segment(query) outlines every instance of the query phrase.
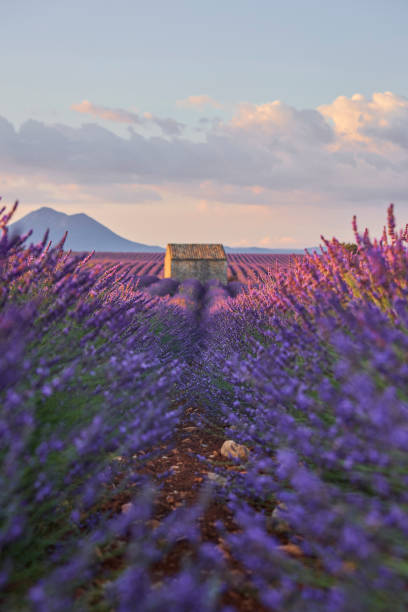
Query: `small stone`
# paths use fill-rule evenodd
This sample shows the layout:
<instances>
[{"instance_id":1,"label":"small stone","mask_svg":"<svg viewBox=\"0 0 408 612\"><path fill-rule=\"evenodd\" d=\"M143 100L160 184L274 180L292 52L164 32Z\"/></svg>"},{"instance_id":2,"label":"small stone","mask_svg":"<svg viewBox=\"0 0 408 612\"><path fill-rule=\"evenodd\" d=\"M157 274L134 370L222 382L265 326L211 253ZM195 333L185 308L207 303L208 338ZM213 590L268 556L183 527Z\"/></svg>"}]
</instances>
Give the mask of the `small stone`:
<instances>
[{"instance_id":1,"label":"small stone","mask_svg":"<svg viewBox=\"0 0 408 612\"><path fill-rule=\"evenodd\" d=\"M157 589L162 588L163 584L163 581L158 581L153 583L152 584L152 589Z\"/></svg>"},{"instance_id":2,"label":"small stone","mask_svg":"<svg viewBox=\"0 0 408 612\"><path fill-rule=\"evenodd\" d=\"M121 512L125 514L129 513L132 509L133 508L133 504L131 503L126 503L121 506Z\"/></svg>"},{"instance_id":3,"label":"small stone","mask_svg":"<svg viewBox=\"0 0 408 612\"><path fill-rule=\"evenodd\" d=\"M103 558L103 554L99 546L96 546L95 548L95 552L98 558L101 559Z\"/></svg>"},{"instance_id":4,"label":"small stone","mask_svg":"<svg viewBox=\"0 0 408 612\"><path fill-rule=\"evenodd\" d=\"M225 486L227 482L227 478L224 477L216 473L212 472L208 472L207 475L208 479L216 484L220 486Z\"/></svg>"},{"instance_id":5,"label":"small stone","mask_svg":"<svg viewBox=\"0 0 408 612\"><path fill-rule=\"evenodd\" d=\"M298 545L291 543L287 543L289 544L279 546L278 549L283 552L293 557L298 558L302 557L303 553L299 546L296 546Z\"/></svg>"},{"instance_id":6,"label":"small stone","mask_svg":"<svg viewBox=\"0 0 408 612\"><path fill-rule=\"evenodd\" d=\"M282 511L287 510L286 504L282 503L278 503L278 504L271 514L270 525L274 532L278 534L284 534L290 532L290 526L286 521L282 519Z\"/></svg>"},{"instance_id":7,"label":"small stone","mask_svg":"<svg viewBox=\"0 0 408 612\"><path fill-rule=\"evenodd\" d=\"M354 573L354 572L356 569L356 563L352 561L344 561L342 564L342 571L347 574Z\"/></svg>"},{"instance_id":8,"label":"small stone","mask_svg":"<svg viewBox=\"0 0 408 612\"><path fill-rule=\"evenodd\" d=\"M249 449L245 446L239 444L232 440L226 440L223 444L220 451L222 456L230 459L232 458L236 458L244 460L248 459L249 453Z\"/></svg>"},{"instance_id":9,"label":"small stone","mask_svg":"<svg viewBox=\"0 0 408 612\"><path fill-rule=\"evenodd\" d=\"M220 538L219 541L218 547L222 554L225 560L227 560L231 559L231 554L230 554L228 546L223 538Z\"/></svg>"},{"instance_id":10,"label":"small stone","mask_svg":"<svg viewBox=\"0 0 408 612\"><path fill-rule=\"evenodd\" d=\"M231 581L232 587L236 589L242 588L242 585L244 580L244 576L242 571L235 569L229 571L229 578Z\"/></svg>"}]
</instances>

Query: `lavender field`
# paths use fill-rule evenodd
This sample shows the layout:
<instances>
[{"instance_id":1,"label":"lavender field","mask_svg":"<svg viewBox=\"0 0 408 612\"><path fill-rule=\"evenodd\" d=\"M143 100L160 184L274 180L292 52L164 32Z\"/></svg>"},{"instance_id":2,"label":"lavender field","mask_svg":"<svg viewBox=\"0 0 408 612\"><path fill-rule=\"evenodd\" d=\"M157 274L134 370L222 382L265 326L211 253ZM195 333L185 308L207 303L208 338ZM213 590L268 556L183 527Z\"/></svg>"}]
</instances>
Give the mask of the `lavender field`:
<instances>
[{"instance_id":1,"label":"lavender field","mask_svg":"<svg viewBox=\"0 0 408 612\"><path fill-rule=\"evenodd\" d=\"M392 204L383 236L373 239L354 224L356 249L328 239L320 256L229 255L229 283L163 280L161 253L116 259L110 254L89 257L64 252L63 245L29 244L29 237L10 236L7 230L14 210L1 212L0 277L0 608L6 610L60 611L81 610L230 612L234 610L367 612L405 611L408 607L408 234L396 229ZM184 498L165 488L178 469L196 485ZM208 451L213 439L234 441L235 455ZM175 464L182 446L191 462ZM194 448L190 431L198 431L202 443ZM195 479L190 465L202 465L201 475ZM176 432L187 431L184 441Z\"/></svg>"},{"instance_id":2,"label":"lavender field","mask_svg":"<svg viewBox=\"0 0 408 612\"><path fill-rule=\"evenodd\" d=\"M293 265L295 261L301 259L303 255L277 254L227 254L228 266L228 277L246 284L249 281L255 281L271 274L275 274L278 269L286 268ZM126 263L129 276L134 278L142 276L156 276L158 279L163 277L164 264L164 255L161 253L108 253L98 252L93 255L91 264L102 263L107 267L117 262Z\"/></svg>"}]
</instances>

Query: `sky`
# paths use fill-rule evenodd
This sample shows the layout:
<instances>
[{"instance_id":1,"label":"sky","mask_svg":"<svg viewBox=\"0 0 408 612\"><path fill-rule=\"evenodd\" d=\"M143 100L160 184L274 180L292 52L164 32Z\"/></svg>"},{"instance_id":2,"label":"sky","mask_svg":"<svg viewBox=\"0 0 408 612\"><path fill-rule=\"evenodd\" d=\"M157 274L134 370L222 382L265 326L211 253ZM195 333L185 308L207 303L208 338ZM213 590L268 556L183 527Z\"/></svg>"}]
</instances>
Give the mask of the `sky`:
<instances>
[{"instance_id":1,"label":"sky","mask_svg":"<svg viewBox=\"0 0 408 612\"><path fill-rule=\"evenodd\" d=\"M398 227L408 223L408 155L407 0L280 0L148 0L69 0L0 0L0 195L5 206L20 200L15 220L44 205L69 214L84 212L124 237L141 243L165 245L169 242L220 242L226 245L295 249L319 245L322 236L352 241L351 220L355 213L361 230L368 226L371 236L380 236L389 203L394 202Z\"/></svg>"}]
</instances>

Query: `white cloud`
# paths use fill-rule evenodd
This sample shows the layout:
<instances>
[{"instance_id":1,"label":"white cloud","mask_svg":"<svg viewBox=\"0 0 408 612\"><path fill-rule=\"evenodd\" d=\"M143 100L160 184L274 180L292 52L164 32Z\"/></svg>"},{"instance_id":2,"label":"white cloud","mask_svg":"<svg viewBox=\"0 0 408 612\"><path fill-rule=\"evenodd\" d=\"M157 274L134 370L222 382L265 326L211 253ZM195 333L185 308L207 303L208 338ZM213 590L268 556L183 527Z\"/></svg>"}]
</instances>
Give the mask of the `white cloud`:
<instances>
[{"instance_id":1,"label":"white cloud","mask_svg":"<svg viewBox=\"0 0 408 612\"><path fill-rule=\"evenodd\" d=\"M355 94L350 98L343 96L336 98L331 104L319 106L318 110L325 117L331 119L334 124L339 147L348 143L360 144L370 150L385 153L384 149L386 145L390 151L393 146L408 148L408 98L387 91L374 93L371 100L360 94Z\"/></svg>"},{"instance_id":2,"label":"white cloud","mask_svg":"<svg viewBox=\"0 0 408 612\"><path fill-rule=\"evenodd\" d=\"M71 109L84 114L89 114L100 118L104 120L128 124L136 124L140 125L155 124L166 134L172 136L181 134L184 128L183 124L171 118L161 118L155 117L151 112L145 112L141 115L121 109L110 109L110 108L93 104L87 100L83 100L81 103L71 105Z\"/></svg>"},{"instance_id":3,"label":"white cloud","mask_svg":"<svg viewBox=\"0 0 408 612\"><path fill-rule=\"evenodd\" d=\"M140 124L144 122L136 112L130 112L120 109L110 109L106 107L93 104L87 100L83 100L80 104L72 104L70 108L80 113L93 115L109 121L129 124L134 123Z\"/></svg>"},{"instance_id":4,"label":"white cloud","mask_svg":"<svg viewBox=\"0 0 408 612\"><path fill-rule=\"evenodd\" d=\"M210 107L220 109L224 106L208 95L203 94L201 95L192 95L182 100L178 100L176 103L177 106L187 108L191 108L201 110L205 107Z\"/></svg>"},{"instance_id":5,"label":"white cloud","mask_svg":"<svg viewBox=\"0 0 408 612\"><path fill-rule=\"evenodd\" d=\"M126 205L158 202L163 199L161 193L153 186L141 186L137 184L84 184L61 182L56 182L38 174L23 176L12 173L2 173L0 180L0 195L5 200L13 201L18 198L22 204L29 203L33 205L70 205L86 207L90 205L107 204L121 204Z\"/></svg>"},{"instance_id":6,"label":"white cloud","mask_svg":"<svg viewBox=\"0 0 408 612\"><path fill-rule=\"evenodd\" d=\"M292 245L296 243L296 239L294 237L288 236L283 236L278 239L278 243L280 244L287 245Z\"/></svg>"},{"instance_id":7,"label":"white cloud","mask_svg":"<svg viewBox=\"0 0 408 612\"><path fill-rule=\"evenodd\" d=\"M128 124L129 138L121 137L96 123L87 123L78 128L59 124L49 125L29 119L17 130L5 119L0 118L0 166L4 174L25 176L32 181L52 183L56 185L79 185L82 192L98 199L119 197L124 202L152 201L179 193L200 200L259 206L332 206L357 202L386 204L392 201L408 202L408 100L391 92L375 93L370 100L358 94L349 98L339 97L330 104L313 109L298 110L277 100L261 104L240 104L230 120L213 123L202 123L205 135L204 141L197 142L184 138L145 137L134 130L133 125L154 121L167 135L179 125L174 120L93 105L87 100L76 106L77 111Z\"/></svg>"}]
</instances>

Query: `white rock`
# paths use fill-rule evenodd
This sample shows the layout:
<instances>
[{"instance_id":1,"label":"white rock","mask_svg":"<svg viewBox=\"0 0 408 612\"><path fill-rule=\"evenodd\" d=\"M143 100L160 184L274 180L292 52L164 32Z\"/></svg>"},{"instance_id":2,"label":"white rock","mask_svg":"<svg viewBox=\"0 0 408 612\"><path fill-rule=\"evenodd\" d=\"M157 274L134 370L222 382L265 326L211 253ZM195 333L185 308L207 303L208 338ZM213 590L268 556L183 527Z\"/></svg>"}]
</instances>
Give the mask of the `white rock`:
<instances>
[{"instance_id":1,"label":"white rock","mask_svg":"<svg viewBox=\"0 0 408 612\"><path fill-rule=\"evenodd\" d=\"M223 443L220 451L222 456L228 458L237 458L241 460L247 460L249 455L249 449L245 446L239 444L232 440L228 440Z\"/></svg>"},{"instance_id":2,"label":"white rock","mask_svg":"<svg viewBox=\"0 0 408 612\"><path fill-rule=\"evenodd\" d=\"M290 531L290 527L288 523L282 518L282 511L287 510L287 506L282 502L280 502L273 511L271 515L271 519L270 524L271 527L276 533L281 534L287 533Z\"/></svg>"},{"instance_id":3,"label":"white rock","mask_svg":"<svg viewBox=\"0 0 408 612\"><path fill-rule=\"evenodd\" d=\"M208 472L207 475L208 479L216 484L220 485L221 486L225 486L227 482L227 478L216 473L212 472Z\"/></svg>"}]
</instances>

